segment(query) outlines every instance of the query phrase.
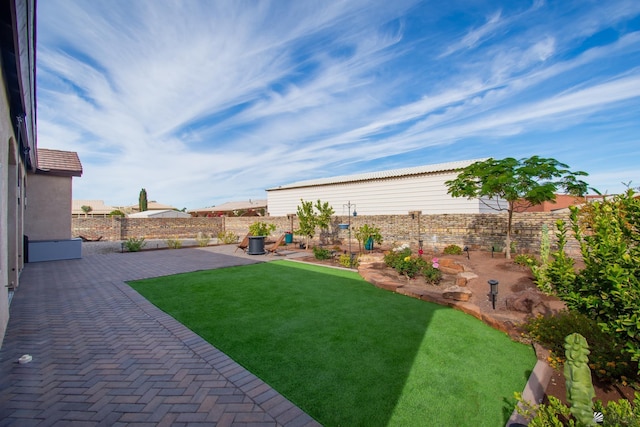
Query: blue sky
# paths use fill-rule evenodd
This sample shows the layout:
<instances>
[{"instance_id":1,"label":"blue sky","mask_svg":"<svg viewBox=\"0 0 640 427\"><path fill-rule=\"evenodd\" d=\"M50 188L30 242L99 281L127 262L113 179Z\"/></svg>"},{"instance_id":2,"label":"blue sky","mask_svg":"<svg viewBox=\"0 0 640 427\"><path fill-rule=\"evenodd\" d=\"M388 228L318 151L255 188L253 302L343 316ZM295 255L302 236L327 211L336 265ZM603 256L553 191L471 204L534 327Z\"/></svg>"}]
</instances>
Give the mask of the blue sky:
<instances>
[{"instance_id":1,"label":"blue sky","mask_svg":"<svg viewBox=\"0 0 640 427\"><path fill-rule=\"evenodd\" d=\"M43 148L77 151L83 164L84 175L73 182L74 199L101 199L112 205L136 204L140 188L146 188L150 199L188 209L222 204L227 201L266 198L265 189L301 180L488 157L552 157L590 175L585 180L604 194L623 191L625 181L640 187L640 2L636 0L480 1L351 0L347 1L129 0L48 0L38 2L37 70L38 144Z\"/></svg>"}]
</instances>

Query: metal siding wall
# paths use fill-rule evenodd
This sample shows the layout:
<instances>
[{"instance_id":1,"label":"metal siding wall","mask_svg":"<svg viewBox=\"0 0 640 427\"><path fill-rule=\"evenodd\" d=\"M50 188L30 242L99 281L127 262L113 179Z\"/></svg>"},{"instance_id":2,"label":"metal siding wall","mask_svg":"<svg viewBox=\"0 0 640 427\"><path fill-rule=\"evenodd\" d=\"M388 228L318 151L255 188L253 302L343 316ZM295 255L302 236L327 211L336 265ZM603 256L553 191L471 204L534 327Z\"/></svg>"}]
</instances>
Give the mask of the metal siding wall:
<instances>
[{"instance_id":1,"label":"metal siding wall","mask_svg":"<svg viewBox=\"0 0 640 427\"><path fill-rule=\"evenodd\" d=\"M456 172L444 174L401 177L380 180L295 188L280 190L272 190L267 192L269 215L274 216L282 216L296 211L301 199L314 201L319 199L330 204L339 216L343 214L343 206L350 202L356 205L357 212L363 215L403 214L417 210L427 214L454 213L480 213L479 200L468 200L464 198L453 198L447 194L447 188L444 182L457 176Z\"/></svg>"}]
</instances>

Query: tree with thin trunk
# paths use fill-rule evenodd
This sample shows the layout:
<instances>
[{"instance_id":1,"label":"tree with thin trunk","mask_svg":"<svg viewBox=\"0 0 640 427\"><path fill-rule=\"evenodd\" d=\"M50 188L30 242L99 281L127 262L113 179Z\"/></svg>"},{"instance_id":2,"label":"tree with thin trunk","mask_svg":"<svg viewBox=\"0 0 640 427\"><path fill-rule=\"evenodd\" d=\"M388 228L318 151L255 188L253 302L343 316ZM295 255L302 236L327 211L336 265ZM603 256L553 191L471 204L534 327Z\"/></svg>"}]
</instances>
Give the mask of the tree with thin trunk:
<instances>
[{"instance_id":1,"label":"tree with thin trunk","mask_svg":"<svg viewBox=\"0 0 640 427\"><path fill-rule=\"evenodd\" d=\"M146 211L148 207L147 198L147 193L145 188L142 188L139 195L139 211L142 212Z\"/></svg>"},{"instance_id":2,"label":"tree with thin trunk","mask_svg":"<svg viewBox=\"0 0 640 427\"><path fill-rule=\"evenodd\" d=\"M555 201L556 192L561 188L567 195L582 196L587 192L588 184L577 178L589 175L583 171L571 172L566 165L554 159L533 156L522 159L507 158L499 160L491 159L476 162L464 168L456 178L445 182L448 188L448 193L455 197L466 197L470 199L478 199L487 206L498 211L508 211L507 232L505 244L506 257L511 258L512 217L514 213L523 211L529 207L540 204L546 201ZM482 199L490 199L494 202L490 204Z\"/></svg>"},{"instance_id":3,"label":"tree with thin trunk","mask_svg":"<svg viewBox=\"0 0 640 427\"><path fill-rule=\"evenodd\" d=\"M89 213L93 210L91 206L86 205L82 205L84 206L81 206L81 209L84 213L85 218L86 218L88 213Z\"/></svg>"}]
</instances>

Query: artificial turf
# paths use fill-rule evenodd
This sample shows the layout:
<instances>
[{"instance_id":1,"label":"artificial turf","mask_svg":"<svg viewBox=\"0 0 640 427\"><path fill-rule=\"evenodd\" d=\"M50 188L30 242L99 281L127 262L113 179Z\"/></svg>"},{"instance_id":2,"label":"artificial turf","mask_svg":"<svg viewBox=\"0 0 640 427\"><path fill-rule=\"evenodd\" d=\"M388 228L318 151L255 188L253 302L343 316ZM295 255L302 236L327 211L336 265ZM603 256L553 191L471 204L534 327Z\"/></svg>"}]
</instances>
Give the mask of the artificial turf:
<instances>
[{"instance_id":1,"label":"artificial turf","mask_svg":"<svg viewBox=\"0 0 640 427\"><path fill-rule=\"evenodd\" d=\"M285 261L273 262L189 273L131 282L131 286L153 303L198 334L263 380L325 426L504 426L513 408L513 392L522 391L536 360L532 347L511 341L506 335L459 311L382 290L370 285L354 272Z\"/></svg>"}]
</instances>

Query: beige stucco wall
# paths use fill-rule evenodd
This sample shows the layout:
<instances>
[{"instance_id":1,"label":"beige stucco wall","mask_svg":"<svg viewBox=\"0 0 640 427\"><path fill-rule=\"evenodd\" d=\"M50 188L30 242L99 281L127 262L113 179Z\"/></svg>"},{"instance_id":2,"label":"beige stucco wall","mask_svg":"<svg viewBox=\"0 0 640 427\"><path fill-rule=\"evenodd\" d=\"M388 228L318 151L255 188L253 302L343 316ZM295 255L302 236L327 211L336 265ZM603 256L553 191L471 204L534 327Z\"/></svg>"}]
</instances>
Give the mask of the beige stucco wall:
<instances>
[{"instance_id":1,"label":"beige stucco wall","mask_svg":"<svg viewBox=\"0 0 640 427\"><path fill-rule=\"evenodd\" d=\"M50 240L71 239L71 233L72 178L40 174L30 174L28 183L27 196L27 204L25 214L25 232L30 241L41 240Z\"/></svg>"},{"instance_id":2,"label":"beige stucco wall","mask_svg":"<svg viewBox=\"0 0 640 427\"><path fill-rule=\"evenodd\" d=\"M2 145L0 152L0 273L0 345L4 336L9 317L8 285L13 281L16 274L12 270L15 265L15 257L9 255L15 251L11 244L11 236L10 230L16 226L9 223L9 199L8 192L9 188L10 174L15 172L16 166L9 163L15 163L15 145L11 123L8 119L9 115L7 101L2 88L0 100L0 141ZM14 205L13 200L10 205ZM4 80L2 85L4 89ZM14 159L9 161L10 157Z\"/></svg>"}]
</instances>

